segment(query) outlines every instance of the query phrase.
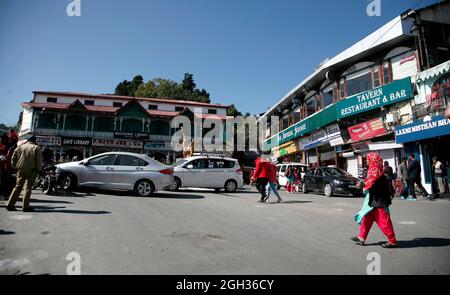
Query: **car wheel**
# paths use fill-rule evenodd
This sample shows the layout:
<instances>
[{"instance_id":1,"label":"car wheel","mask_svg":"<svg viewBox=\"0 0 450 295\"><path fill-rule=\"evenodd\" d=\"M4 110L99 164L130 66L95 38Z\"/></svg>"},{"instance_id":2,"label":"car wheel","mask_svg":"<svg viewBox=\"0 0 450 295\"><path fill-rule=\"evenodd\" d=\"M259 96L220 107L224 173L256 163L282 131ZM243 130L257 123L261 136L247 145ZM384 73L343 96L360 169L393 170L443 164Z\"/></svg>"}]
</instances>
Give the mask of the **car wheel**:
<instances>
[{"instance_id":1,"label":"car wheel","mask_svg":"<svg viewBox=\"0 0 450 295\"><path fill-rule=\"evenodd\" d=\"M143 197L147 197L151 195L155 190L154 186L152 182L148 180L140 180L140 181L136 183L136 188L135 190L138 196Z\"/></svg>"},{"instance_id":2,"label":"car wheel","mask_svg":"<svg viewBox=\"0 0 450 295\"><path fill-rule=\"evenodd\" d=\"M330 184L326 184L324 190L325 196L327 197L331 197L333 196L333 192L332 188Z\"/></svg>"},{"instance_id":3,"label":"car wheel","mask_svg":"<svg viewBox=\"0 0 450 295\"><path fill-rule=\"evenodd\" d=\"M305 182L304 182L302 186L302 190L304 194L307 194L308 192L307 186Z\"/></svg>"},{"instance_id":4,"label":"car wheel","mask_svg":"<svg viewBox=\"0 0 450 295\"><path fill-rule=\"evenodd\" d=\"M228 180L225 184L225 188L226 192L235 192L237 189L237 184L235 180Z\"/></svg>"},{"instance_id":5,"label":"car wheel","mask_svg":"<svg viewBox=\"0 0 450 295\"><path fill-rule=\"evenodd\" d=\"M68 192L75 190L75 189L77 185L76 176L70 173L67 173L63 175L61 179L61 188L66 191L70 191Z\"/></svg>"},{"instance_id":6,"label":"car wheel","mask_svg":"<svg viewBox=\"0 0 450 295\"><path fill-rule=\"evenodd\" d=\"M181 182L179 178L176 177L172 183L170 187L170 190L173 191L178 191L181 186Z\"/></svg>"}]
</instances>

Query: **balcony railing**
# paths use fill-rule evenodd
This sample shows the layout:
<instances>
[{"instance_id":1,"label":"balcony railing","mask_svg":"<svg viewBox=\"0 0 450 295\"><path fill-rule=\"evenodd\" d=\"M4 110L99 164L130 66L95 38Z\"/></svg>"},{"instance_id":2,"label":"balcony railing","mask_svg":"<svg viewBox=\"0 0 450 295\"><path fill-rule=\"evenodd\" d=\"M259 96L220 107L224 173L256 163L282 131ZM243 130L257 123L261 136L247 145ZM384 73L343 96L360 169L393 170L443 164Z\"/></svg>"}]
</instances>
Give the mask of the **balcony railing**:
<instances>
[{"instance_id":1,"label":"balcony railing","mask_svg":"<svg viewBox=\"0 0 450 295\"><path fill-rule=\"evenodd\" d=\"M87 131L65 130L50 129L46 129L38 128L36 130L36 134L39 135L57 136L76 137L100 138L114 138L114 132L107 132ZM170 142L172 137L168 135L150 135L149 140L151 141Z\"/></svg>"}]
</instances>

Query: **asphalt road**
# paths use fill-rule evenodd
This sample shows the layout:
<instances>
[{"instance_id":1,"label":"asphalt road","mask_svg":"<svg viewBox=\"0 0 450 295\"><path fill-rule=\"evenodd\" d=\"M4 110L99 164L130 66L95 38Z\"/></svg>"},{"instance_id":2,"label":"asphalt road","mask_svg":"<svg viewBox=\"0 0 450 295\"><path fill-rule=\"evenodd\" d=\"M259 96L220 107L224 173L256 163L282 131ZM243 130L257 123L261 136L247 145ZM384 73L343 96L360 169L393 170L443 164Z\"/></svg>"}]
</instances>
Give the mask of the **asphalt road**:
<instances>
[{"instance_id":1,"label":"asphalt road","mask_svg":"<svg viewBox=\"0 0 450 295\"><path fill-rule=\"evenodd\" d=\"M368 261L368 254L374 252L379 253L381 274L450 274L450 203L448 199L414 202L395 199L391 210L395 229L400 247L396 249L383 249L378 243L386 240L375 225L369 237L369 245L364 247L356 245L348 239L357 233L358 227L352 218L362 205L362 199L338 197L328 198L319 195L301 194L289 195L283 192L284 203L259 204L257 193L247 188L242 192L234 194L220 193L204 190L181 191L177 193L161 192L150 198L141 198L126 194L98 192L94 193L80 192L65 196L44 196L36 193L32 197L32 203L37 209L35 213L9 212L0 207L0 274L66 274L69 265L80 257L80 274L177 274L181 275L208 274L366 274L368 265L373 261Z\"/></svg>"}]
</instances>

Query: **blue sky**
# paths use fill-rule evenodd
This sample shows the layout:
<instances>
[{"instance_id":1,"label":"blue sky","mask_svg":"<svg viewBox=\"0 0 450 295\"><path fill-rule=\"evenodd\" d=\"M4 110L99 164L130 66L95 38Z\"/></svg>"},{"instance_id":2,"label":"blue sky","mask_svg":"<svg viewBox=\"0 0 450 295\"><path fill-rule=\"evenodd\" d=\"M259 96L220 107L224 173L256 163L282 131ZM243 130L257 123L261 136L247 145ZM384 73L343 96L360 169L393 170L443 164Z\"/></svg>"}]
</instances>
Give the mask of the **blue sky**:
<instances>
[{"instance_id":1,"label":"blue sky","mask_svg":"<svg viewBox=\"0 0 450 295\"><path fill-rule=\"evenodd\" d=\"M307 76L325 58L332 57L378 28L404 11L417 4L420 0L381 0L381 17L367 17L366 8L371 1L365 0L280 0L276 1L244 0L81 0L81 17L70 17L65 13L69 0L0 0L0 123L16 124L20 109L19 102L31 100L33 90L75 91L94 93L112 93L118 82L140 73L147 80L160 77L181 81L185 72L193 73L198 87L208 90L214 103L234 104L243 112L258 113L263 112ZM439 1L433 0L421 0L420 7Z\"/></svg>"}]
</instances>

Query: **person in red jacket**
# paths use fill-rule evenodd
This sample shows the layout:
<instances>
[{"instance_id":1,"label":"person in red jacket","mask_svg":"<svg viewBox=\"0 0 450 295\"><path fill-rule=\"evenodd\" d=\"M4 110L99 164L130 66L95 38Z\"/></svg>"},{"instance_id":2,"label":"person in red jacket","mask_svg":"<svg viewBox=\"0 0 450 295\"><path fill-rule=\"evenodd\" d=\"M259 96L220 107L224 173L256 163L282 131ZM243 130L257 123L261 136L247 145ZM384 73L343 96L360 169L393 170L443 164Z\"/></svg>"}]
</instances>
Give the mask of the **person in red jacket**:
<instances>
[{"instance_id":1,"label":"person in red jacket","mask_svg":"<svg viewBox=\"0 0 450 295\"><path fill-rule=\"evenodd\" d=\"M270 176L269 165L265 156L260 156L262 157L258 157L255 161L255 168L254 172L252 176L252 182L254 182L257 189L260 192L261 196L260 202L264 202L267 200L266 189Z\"/></svg>"}]
</instances>

